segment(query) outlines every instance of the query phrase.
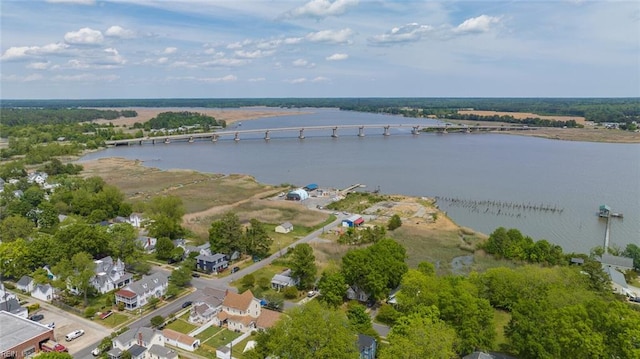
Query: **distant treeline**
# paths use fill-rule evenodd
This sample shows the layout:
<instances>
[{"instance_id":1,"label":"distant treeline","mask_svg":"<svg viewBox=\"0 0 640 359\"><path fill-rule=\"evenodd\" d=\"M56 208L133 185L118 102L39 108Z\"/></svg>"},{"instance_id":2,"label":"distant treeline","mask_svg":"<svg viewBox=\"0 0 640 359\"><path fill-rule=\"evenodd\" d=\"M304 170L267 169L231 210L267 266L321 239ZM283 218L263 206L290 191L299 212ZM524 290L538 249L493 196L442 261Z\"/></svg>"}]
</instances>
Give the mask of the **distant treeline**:
<instances>
[{"instance_id":1,"label":"distant treeline","mask_svg":"<svg viewBox=\"0 0 640 359\"><path fill-rule=\"evenodd\" d=\"M508 115L501 115L486 116L474 114L467 114L454 113L445 115L445 118L452 119L475 121L504 122L544 127L569 127L567 128L583 127L582 125L578 125L575 120L561 121L537 118L529 118L518 119Z\"/></svg>"},{"instance_id":2,"label":"distant treeline","mask_svg":"<svg viewBox=\"0 0 640 359\"><path fill-rule=\"evenodd\" d=\"M183 126L193 126L198 125L202 130L207 131L212 127L219 126L226 127L226 122L222 120L218 121L213 117L199 113L183 111L184 112L164 112L159 114L155 117L144 123L135 123L133 127L143 129L146 131L162 129L174 129Z\"/></svg>"},{"instance_id":3,"label":"distant treeline","mask_svg":"<svg viewBox=\"0 0 640 359\"><path fill-rule=\"evenodd\" d=\"M411 117L421 117L429 115L441 116L462 109L511 112L530 112L540 115L584 116L588 121L629 123L640 120L640 98L255 98L245 99L110 99L86 100L0 100L0 108L23 108L28 107L49 108L96 107L170 107L234 108L250 106L260 106L290 108L315 107L331 107L345 110L395 114Z\"/></svg>"},{"instance_id":4,"label":"distant treeline","mask_svg":"<svg viewBox=\"0 0 640 359\"><path fill-rule=\"evenodd\" d=\"M136 117L138 112L131 110L124 110L120 111L112 110L85 109L77 108L3 108L0 112L0 123L4 126L36 125L53 124L75 124L81 122L86 122L98 119L114 120L120 117Z\"/></svg>"}]
</instances>

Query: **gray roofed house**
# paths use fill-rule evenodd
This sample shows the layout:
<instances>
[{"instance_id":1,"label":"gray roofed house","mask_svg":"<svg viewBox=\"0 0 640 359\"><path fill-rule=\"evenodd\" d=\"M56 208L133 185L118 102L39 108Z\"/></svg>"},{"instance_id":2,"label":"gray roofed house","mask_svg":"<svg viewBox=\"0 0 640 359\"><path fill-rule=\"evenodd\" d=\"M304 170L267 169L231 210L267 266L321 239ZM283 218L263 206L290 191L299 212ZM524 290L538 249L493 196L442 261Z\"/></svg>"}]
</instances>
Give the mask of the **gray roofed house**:
<instances>
[{"instance_id":1,"label":"gray roofed house","mask_svg":"<svg viewBox=\"0 0 640 359\"><path fill-rule=\"evenodd\" d=\"M377 344L375 338L367 335L362 334L358 334L358 350L360 354L360 359L375 359L376 355L377 348Z\"/></svg>"},{"instance_id":2,"label":"gray roofed house","mask_svg":"<svg viewBox=\"0 0 640 359\"><path fill-rule=\"evenodd\" d=\"M147 353L150 358L151 359L177 359L178 355L175 350L170 349L162 346L160 345L154 344L148 349Z\"/></svg>"},{"instance_id":3,"label":"gray roofed house","mask_svg":"<svg viewBox=\"0 0 640 359\"><path fill-rule=\"evenodd\" d=\"M628 295L630 292L628 288L628 285L624 276L621 272L612 267L603 265L603 269L610 279L612 287L616 293L624 295Z\"/></svg>"},{"instance_id":4,"label":"gray roofed house","mask_svg":"<svg viewBox=\"0 0 640 359\"><path fill-rule=\"evenodd\" d=\"M5 311L7 312L23 318L28 318L28 312L27 308L22 307L16 298L11 298L0 302L0 311Z\"/></svg>"},{"instance_id":5,"label":"gray roofed house","mask_svg":"<svg viewBox=\"0 0 640 359\"><path fill-rule=\"evenodd\" d=\"M624 271L633 269L633 260L632 258L610 255L612 254L604 253L600 259L601 264L617 268L618 269Z\"/></svg>"},{"instance_id":6,"label":"gray roofed house","mask_svg":"<svg viewBox=\"0 0 640 359\"><path fill-rule=\"evenodd\" d=\"M121 350L127 350L135 345L146 347L149 347L154 344L163 345L163 338L160 332L148 327L132 328L112 339L112 346Z\"/></svg>"},{"instance_id":7,"label":"gray roofed house","mask_svg":"<svg viewBox=\"0 0 640 359\"><path fill-rule=\"evenodd\" d=\"M221 311L222 305L226 294L226 290L207 287L202 290L202 296L197 299L195 299L190 311L189 322L204 323L212 319L215 315Z\"/></svg>"},{"instance_id":8,"label":"gray roofed house","mask_svg":"<svg viewBox=\"0 0 640 359\"><path fill-rule=\"evenodd\" d=\"M91 282L92 286L98 290L102 294L103 294L115 289L121 288L132 282L133 275L125 272L125 264L118 258L115 262L110 256L94 261L95 265L95 275Z\"/></svg>"},{"instance_id":9,"label":"gray roofed house","mask_svg":"<svg viewBox=\"0 0 640 359\"><path fill-rule=\"evenodd\" d=\"M49 284L37 284L31 292L31 296L38 299L45 301L50 302L52 301L55 295L53 287Z\"/></svg>"},{"instance_id":10,"label":"gray roofed house","mask_svg":"<svg viewBox=\"0 0 640 359\"><path fill-rule=\"evenodd\" d=\"M21 290L28 293L32 291L34 287L34 283L33 278L30 277L24 274L16 284L17 289Z\"/></svg>"},{"instance_id":11,"label":"gray roofed house","mask_svg":"<svg viewBox=\"0 0 640 359\"><path fill-rule=\"evenodd\" d=\"M292 286L296 286L299 282L299 278L291 278L291 269L287 269L279 274L275 274L271 281L271 287L276 290L279 291L287 287Z\"/></svg>"},{"instance_id":12,"label":"gray roofed house","mask_svg":"<svg viewBox=\"0 0 640 359\"><path fill-rule=\"evenodd\" d=\"M275 232L278 233L284 233L284 234L288 233L292 231L294 227L293 226L290 222L285 222L275 227Z\"/></svg>"},{"instance_id":13,"label":"gray roofed house","mask_svg":"<svg viewBox=\"0 0 640 359\"><path fill-rule=\"evenodd\" d=\"M168 275L158 272L143 278L133 283L115 293L115 299L116 303L124 303L126 309L131 310L138 308L147 304L150 298L154 297L158 298L166 294L168 286Z\"/></svg>"},{"instance_id":14,"label":"gray roofed house","mask_svg":"<svg viewBox=\"0 0 640 359\"><path fill-rule=\"evenodd\" d=\"M140 359L144 358L144 355L147 350L147 348L143 346L137 344L133 344L129 349L127 349L130 354L132 359Z\"/></svg>"}]
</instances>

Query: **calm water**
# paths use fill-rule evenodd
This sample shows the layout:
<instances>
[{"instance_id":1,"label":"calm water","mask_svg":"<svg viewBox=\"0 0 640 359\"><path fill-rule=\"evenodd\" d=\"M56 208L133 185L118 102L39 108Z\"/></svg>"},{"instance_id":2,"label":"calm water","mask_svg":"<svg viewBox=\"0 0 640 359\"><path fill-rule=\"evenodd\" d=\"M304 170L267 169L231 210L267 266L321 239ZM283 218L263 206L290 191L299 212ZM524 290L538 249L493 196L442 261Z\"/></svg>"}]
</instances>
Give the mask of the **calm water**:
<instances>
[{"instance_id":1,"label":"calm water","mask_svg":"<svg viewBox=\"0 0 640 359\"><path fill-rule=\"evenodd\" d=\"M567 251L588 252L590 248L603 244L605 222L595 215L600 204L608 204L614 211L624 213L625 219L612 219L611 244L624 248L629 243L640 244L640 144L609 144L548 140L530 137L493 134L424 134L412 136L409 128L392 131L392 136L382 136L382 131L367 130L365 138L358 138L355 130L351 132L341 131L337 139L329 137L330 132L305 132L306 139L299 140L296 133L270 133L271 141L265 142L260 135L242 137L242 141L222 140L218 142L175 143L112 148L85 156L83 160L107 157L121 157L145 161L147 165L163 169L180 168L215 173L245 173L253 175L261 182L273 184L290 183L301 185L317 183L322 187L346 187L355 183L365 183L370 191L379 186L382 193L398 193L416 196L440 197L439 205L458 223L488 234L499 226L518 229L535 239L546 239L560 245ZM407 124L428 121L383 115L313 109L310 115L297 110L295 115L242 122L238 129L341 124ZM545 211L526 209L515 205L553 208Z\"/></svg>"}]
</instances>

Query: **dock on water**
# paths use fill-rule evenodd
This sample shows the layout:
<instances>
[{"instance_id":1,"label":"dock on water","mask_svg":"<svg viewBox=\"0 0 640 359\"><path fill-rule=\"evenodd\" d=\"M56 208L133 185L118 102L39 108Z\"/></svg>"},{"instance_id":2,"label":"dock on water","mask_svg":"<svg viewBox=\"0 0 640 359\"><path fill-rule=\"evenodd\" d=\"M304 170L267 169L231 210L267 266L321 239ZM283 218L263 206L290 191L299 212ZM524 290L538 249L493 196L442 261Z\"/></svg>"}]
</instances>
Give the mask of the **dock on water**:
<instances>
[{"instance_id":1,"label":"dock on water","mask_svg":"<svg viewBox=\"0 0 640 359\"><path fill-rule=\"evenodd\" d=\"M610 207L606 205L600 205L598 213L598 216L606 219L606 226L604 240L604 247L605 251L608 249L610 241L610 221L612 217L617 218L623 218L623 213L612 212Z\"/></svg>"}]
</instances>

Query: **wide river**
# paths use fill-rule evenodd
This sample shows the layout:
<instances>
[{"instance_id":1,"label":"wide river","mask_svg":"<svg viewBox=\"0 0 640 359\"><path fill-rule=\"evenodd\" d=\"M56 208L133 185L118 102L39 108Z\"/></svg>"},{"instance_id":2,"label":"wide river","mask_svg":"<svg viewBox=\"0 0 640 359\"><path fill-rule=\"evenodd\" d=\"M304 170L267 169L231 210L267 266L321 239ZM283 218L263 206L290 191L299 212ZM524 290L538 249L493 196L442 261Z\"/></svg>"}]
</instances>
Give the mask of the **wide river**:
<instances>
[{"instance_id":1,"label":"wide river","mask_svg":"<svg viewBox=\"0 0 640 359\"><path fill-rule=\"evenodd\" d=\"M562 246L564 250L588 253L591 248L603 245L606 222L597 216L598 206L608 204L613 211L623 213L624 219L612 218L610 245L623 248L629 243L640 244L640 145L558 141L531 137L499 134L425 133L415 136L408 129L391 129L391 136L382 136L382 130L365 129L365 137L356 137L357 131L339 131L338 138L330 138L331 131L306 131L304 140L297 139L298 132L270 133L271 141L263 141L263 134L245 135L237 142L228 138L216 142L174 143L111 148L84 156L82 161L106 157L119 157L142 160L146 165L164 169L181 168L213 173L241 173L254 175L258 181L271 184L291 183L301 186L314 182L323 187L343 188L356 183L366 184L368 190L380 189L380 193L437 197L440 208L459 224L488 234L498 227L517 228L535 240L545 239ZM430 120L326 109L292 110L293 115L247 121L231 126L239 130L299 126L347 124L391 124L434 123Z\"/></svg>"}]
</instances>

